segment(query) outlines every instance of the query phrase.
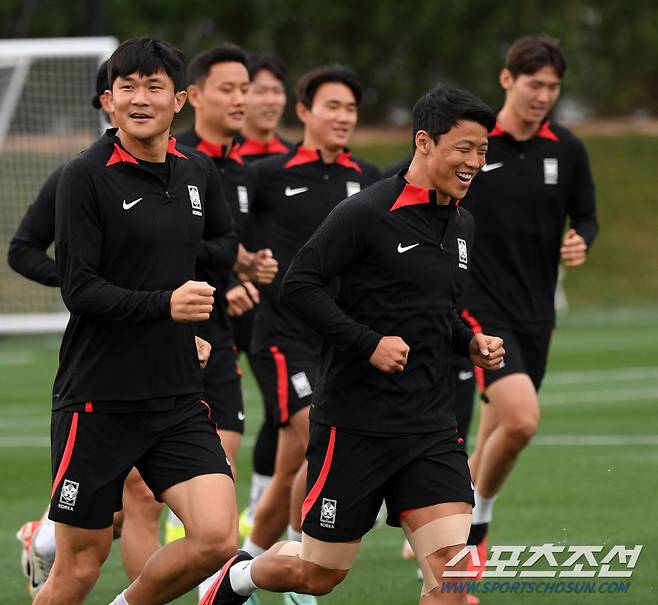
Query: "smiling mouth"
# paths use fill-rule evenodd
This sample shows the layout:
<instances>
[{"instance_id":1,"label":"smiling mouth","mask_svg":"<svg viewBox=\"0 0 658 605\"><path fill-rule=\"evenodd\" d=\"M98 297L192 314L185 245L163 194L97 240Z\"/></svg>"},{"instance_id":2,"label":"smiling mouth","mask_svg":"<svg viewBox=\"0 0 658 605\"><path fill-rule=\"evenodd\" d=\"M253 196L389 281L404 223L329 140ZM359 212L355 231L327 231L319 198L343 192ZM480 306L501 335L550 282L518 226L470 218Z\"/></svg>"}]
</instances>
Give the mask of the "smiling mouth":
<instances>
[{"instance_id":1,"label":"smiling mouth","mask_svg":"<svg viewBox=\"0 0 658 605\"><path fill-rule=\"evenodd\" d=\"M153 116L147 115L149 114L137 113L132 113L128 116L132 119L142 120L145 119L149 119Z\"/></svg>"},{"instance_id":2,"label":"smiling mouth","mask_svg":"<svg viewBox=\"0 0 658 605\"><path fill-rule=\"evenodd\" d=\"M475 175L474 173L460 172L456 172L458 173L455 173L457 177L461 182L466 184L470 183L472 179Z\"/></svg>"}]
</instances>

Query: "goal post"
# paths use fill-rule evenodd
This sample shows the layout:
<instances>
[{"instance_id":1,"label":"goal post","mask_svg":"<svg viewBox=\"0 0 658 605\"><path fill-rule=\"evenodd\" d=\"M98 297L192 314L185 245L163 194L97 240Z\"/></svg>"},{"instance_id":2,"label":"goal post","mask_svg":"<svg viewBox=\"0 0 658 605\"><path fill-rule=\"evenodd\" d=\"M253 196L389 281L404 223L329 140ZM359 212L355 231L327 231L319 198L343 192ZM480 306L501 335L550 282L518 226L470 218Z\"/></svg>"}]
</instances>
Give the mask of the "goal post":
<instances>
[{"instance_id":1,"label":"goal post","mask_svg":"<svg viewBox=\"0 0 658 605\"><path fill-rule=\"evenodd\" d=\"M8 245L28 206L32 203L48 175L65 161L69 160L95 140L105 127L100 111L91 106L98 66L110 56L119 42L113 37L81 37L44 39L0 40L0 248L3 258L0 264L0 334L63 331L68 317L58 289L34 283L12 271L6 261Z\"/></svg>"}]
</instances>

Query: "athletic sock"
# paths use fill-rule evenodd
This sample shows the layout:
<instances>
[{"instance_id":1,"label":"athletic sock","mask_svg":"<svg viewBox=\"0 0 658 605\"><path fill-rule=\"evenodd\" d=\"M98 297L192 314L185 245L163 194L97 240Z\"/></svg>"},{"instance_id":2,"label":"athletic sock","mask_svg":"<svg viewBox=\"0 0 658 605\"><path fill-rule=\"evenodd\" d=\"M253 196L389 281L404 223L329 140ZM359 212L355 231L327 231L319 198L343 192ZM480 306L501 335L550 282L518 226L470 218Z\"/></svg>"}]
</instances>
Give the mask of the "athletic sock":
<instances>
[{"instance_id":1,"label":"athletic sock","mask_svg":"<svg viewBox=\"0 0 658 605\"><path fill-rule=\"evenodd\" d=\"M55 532L54 522L43 522L38 528L32 540L31 546L38 556L51 562L54 561L56 549Z\"/></svg>"},{"instance_id":2,"label":"athletic sock","mask_svg":"<svg viewBox=\"0 0 658 605\"><path fill-rule=\"evenodd\" d=\"M254 560L249 560L245 561L241 561L232 566L229 571L229 578L232 589L239 595L244 597L249 596L258 588L253 581L251 574L251 567Z\"/></svg>"},{"instance_id":3,"label":"athletic sock","mask_svg":"<svg viewBox=\"0 0 658 605\"><path fill-rule=\"evenodd\" d=\"M250 537L247 537L244 542L242 548L244 550L250 554L255 557L265 552L266 549L263 548L251 541Z\"/></svg>"},{"instance_id":4,"label":"athletic sock","mask_svg":"<svg viewBox=\"0 0 658 605\"><path fill-rule=\"evenodd\" d=\"M287 535L288 539L292 541L301 542L302 540L302 536L301 532L296 530L290 525L288 525L287 531Z\"/></svg>"},{"instance_id":5,"label":"athletic sock","mask_svg":"<svg viewBox=\"0 0 658 605\"><path fill-rule=\"evenodd\" d=\"M251 478L249 503L248 506L249 515L252 520L255 513L256 507L262 495L272 481L272 477L254 472L253 471Z\"/></svg>"},{"instance_id":6,"label":"athletic sock","mask_svg":"<svg viewBox=\"0 0 658 605\"><path fill-rule=\"evenodd\" d=\"M117 596L109 605L129 605L129 604L125 597L125 590Z\"/></svg>"},{"instance_id":7,"label":"athletic sock","mask_svg":"<svg viewBox=\"0 0 658 605\"><path fill-rule=\"evenodd\" d=\"M493 507L497 496L486 498L479 493L476 486L475 493L475 506L472 515L472 525L487 524L492 521L493 511Z\"/></svg>"}]
</instances>

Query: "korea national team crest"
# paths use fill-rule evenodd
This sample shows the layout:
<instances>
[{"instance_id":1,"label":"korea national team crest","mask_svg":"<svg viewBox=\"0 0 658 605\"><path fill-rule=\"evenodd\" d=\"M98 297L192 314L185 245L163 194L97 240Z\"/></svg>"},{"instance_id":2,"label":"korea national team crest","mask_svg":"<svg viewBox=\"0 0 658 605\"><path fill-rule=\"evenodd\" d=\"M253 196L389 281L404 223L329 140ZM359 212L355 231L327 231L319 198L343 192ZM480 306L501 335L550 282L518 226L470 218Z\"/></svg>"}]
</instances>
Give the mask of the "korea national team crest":
<instances>
[{"instance_id":1,"label":"korea national team crest","mask_svg":"<svg viewBox=\"0 0 658 605\"><path fill-rule=\"evenodd\" d=\"M65 479L62 487L58 506L63 509L72 511L75 505L78 493L79 483L66 479Z\"/></svg>"},{"instance_id":2,"label":"korea national team crest","mask_svg":"<svg viewBox=\"0 0 658 605\"><path fill-rule=\"evenodd\" d=\"M240 213L247 214L249 211L249 207L248 192L247 188L243 185L238 185L237 188L238 199L239 209Z\"/></svg>"},{"instance_id":3,"label":"korea national team crest","mask_svg":"<svg viewBox=\"0 0 658 605\"><path fill-rule=\"evenodd\" d=\"M461 238L457 238L458 250L458 255L459 267L463 269L468 269L468 258L467 245L465 240Z\"/></svg>"},{"instance_id":4,"label":"korea national team crest","mask_svg":"<svg viewBox=\"0 0 658 605\"><path fill-rule=\"evenodd\" d=\"M337 500L325 498L323 498L320 514L320 524L322 527L329 528L333 529L335 523L337 507Z\"/></svg>"},{"instance_id":5,"label":"korea national team crest","mask_svg":"<svg viewBox=\"0 0 658 605\"><path fill-rule=\"evenodd\" d=\"M347 197L349 197L361 191L361 186L359 182L350 181L346 181L346 189Z\"/></svg>"},{"instance_id":6,"label":"korea national team crest","mask_svg":"<svg viewBox=\"0 0 658 605\"><path fill-rule=\"evenodd\" d=\"M544 158L544 180L545 184L552 185L558 184L558 162L557 158Z\"/></svg>"},{"instance_id":7,"label":"korea national team crest","mask_svg":"<svg viewBox=\"0 0 658 605\"><path fill-rule=\"evenodd\" d=\"M188 185L189 194L192 210L192 214L196 216L202 216L202 208L200 196L199 191L197 187L193 185Z\"/></svg>"}]
</instances>

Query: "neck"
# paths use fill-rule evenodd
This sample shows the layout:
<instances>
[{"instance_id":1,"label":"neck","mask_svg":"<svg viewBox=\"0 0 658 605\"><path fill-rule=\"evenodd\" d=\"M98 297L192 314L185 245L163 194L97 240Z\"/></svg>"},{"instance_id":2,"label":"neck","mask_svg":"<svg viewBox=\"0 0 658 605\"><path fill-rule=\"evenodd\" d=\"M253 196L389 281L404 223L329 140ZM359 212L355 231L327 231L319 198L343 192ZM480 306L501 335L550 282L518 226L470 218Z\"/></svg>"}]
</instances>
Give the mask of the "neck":
<instances>
[{"instance_id":1,"label":"neck","mask_svg":"<svg viewBox=\"0 0 658 605\"><path fill-rule=\"evenodd\" d=\"M249 124L245 123L243 128L242 133L245 138L255 140L264 143L268 143L272 141L276 138L276 130L267 130L259 129Z\"/></svg>"},{"instance_id":2,"label":"neck","mask_svg":"<svg viewBox=\"0 0 658 605\"><path fill-rule=\"evenodd\" d=\"M197 135L201 138L215 144L230 147L233 141L233 133L228 133L208 124L202 122L198 120L195 120L194 129Z\"/></svg>"},{"instance_id":3,"label":"neck","mask_svg":"<svg viewBox=\"0 0 658 605\"><path fill-rule=\"evenodd\" d=\"M330 164L335 163L337 156L345 150L343 148L337 149L329 149L321 145L306 131L302 145L307 148L316 149L319 151L321 158L324 163Z\"/></svg>"},{"instance_id":4,"label":"neck","mask_svg":"<svg viewBox=\"0 0 658 605\"><path fill-rule=\"evenodd\" d=\"M537 133L541 126L541 122L529 122L521 119L510 106L504 105L497 117L498 122L501 124L504 130L517 140L522 141L532 139Z\"/></svg>"},{"instance_id":5,"label":"neck","mask_svg":"<svg viewBox=\"0 0 658 605\"><path fill-rule=\"evenodd\" d=\"M148 162L161 163L166 161L169 133L167 130L161 134L148 139L138 139L133 137L120 129L119 128L117 135L123 147L134 157Z\"/></svg>"},{"instance_id":6,"label":"neck","mask_svg":"<svg viewBox=\"0 0 658 605\"><path fill-rule=\"evenodd\" d=\"M430 176L430 174L422 158L416 153L413 158L408 170L404 176L407 182L412 185L436 191L436 199L438 205L448 205L451 199L450 195L437 189Z\"/></svg>"}]
</instances>

